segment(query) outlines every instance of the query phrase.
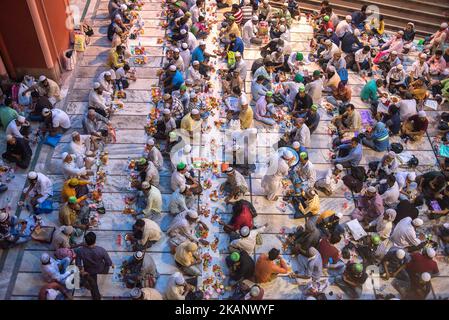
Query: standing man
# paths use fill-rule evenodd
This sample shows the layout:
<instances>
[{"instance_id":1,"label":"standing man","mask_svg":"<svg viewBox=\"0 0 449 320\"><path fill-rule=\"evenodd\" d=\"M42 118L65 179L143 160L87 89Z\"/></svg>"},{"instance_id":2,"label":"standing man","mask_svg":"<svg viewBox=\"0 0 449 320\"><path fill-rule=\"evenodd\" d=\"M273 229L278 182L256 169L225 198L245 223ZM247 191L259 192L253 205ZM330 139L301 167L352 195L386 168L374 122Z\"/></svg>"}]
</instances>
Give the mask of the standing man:
<instances>
[{"instance_id":1,"label":"standing man","mask_svg":"<svg viewBox=\"0 0 449 320\"><path fill-rule=\"evenodd\" d=\"M96 235L92 232L88 232L84 238L86 245L76 250L76 264L80 271L80 275L87 285L91 292L93 300L101 300L101 295L98 288L97 277L98 274L107 274L111 266L114 267L114 266L108 254L105 249L96 245Z\"/></svg>"}]
</instances>

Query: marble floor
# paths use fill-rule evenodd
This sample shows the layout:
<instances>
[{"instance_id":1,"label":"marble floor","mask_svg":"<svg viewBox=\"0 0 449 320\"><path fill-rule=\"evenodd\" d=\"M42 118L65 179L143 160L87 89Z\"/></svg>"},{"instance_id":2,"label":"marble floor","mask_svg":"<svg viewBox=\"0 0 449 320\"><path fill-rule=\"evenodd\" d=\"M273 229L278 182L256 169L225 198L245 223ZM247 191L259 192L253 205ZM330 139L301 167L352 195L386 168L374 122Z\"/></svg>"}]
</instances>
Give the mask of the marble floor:
<instances>
[{"instance_id":1,"label":"marble floor","mask_svg":"<svg viewBox=\"0 0 449 320\"><path fill-rule=\"evenodd\" d=\"M112 121L117 131L117 143L105 146L111 157L106 168L108 175L103 198L107 214L101 217L100 223L95 230L99 245L107 249L115 265L119 266L123 260L133 254L128 246L116 243L117 236L130 232L134 219L130 216L123 214L125 196L130 193L128 188L129 178L126 169L129 157L141 157L146 139L144 128L148 114L153 107L150 88L158 83L156 72L161 65L166 45L158 45L158 39L164 38L165 32L159 25L161 20L161 0L146 1L141 14L145 21L145 34L140 38L151 58L146 65L136 67L139 80L130 85L124 109L113 115ZM257 171L248 177L249 191L245 198L253 203L258 213L255 225L269 224L262 235L263 243L254 251L254 259L274 247L282 248L283 234L303 224L303 220L293 220L293 208L282 201L268 202L262 194L261 179L264 175L270 142L279 134L276 130L268 130L257 124L259 131L257 150ZM107 14L107 0L92 1L92 23L95 34L90 45L80 59L69 86L64 107L71 116L73 125L72 131L81 129L81 118L87 108L88 92L96 76L106 69L105 63L110 44L106 37L108 23ZM42 253L51 251L48 245L35 242L30 242L24 246L1 253L0 266L0 299L36 299L39 288L43 283L39 268L39 258ZM43 172L53 178L55 191L60 191L63 180L60 168L61 155L68 146L70 131L54 150L44 145L36 156L35 170ZM329 149L332 138L328 135L329 115L320 108L321 123L312 137L313 145L308 156L322 174L329 168ZM148 252L156 262L160 275L156 287L163 293L168 277L177 270L173 257L169 251L168 239L165 235ZM218 224L203 216L202 220L209 225L210 231L207 239L212 242L218 237L218 251L202 248L202 252L211 254L213 262L207 270L203 270L203 280L213 275L212 265L218 264L226 274L224 263L229 239ZM420 145L406 144L406 150L416 155L421 163L416 172L424 172L436 166L436 160L432 145L436 130L436 119L432 116L428 136ZM274 282L263 285L266 299L299 299L301 295L301 283L282 275ZM225 221L230 218L230 207L225 206L222 199L216 202L211 201L209 195L224 178L202 175L202 180L211 178L212 188L205 190L198 200L199 205L207 205ZM164 232L173 218L167 213L170 194L170 164L167 158L160 173L164 206L162 215L156 218ZM307 54L309 40L312 35L311 27L303 20L294 22L291 31L291 46L293 50L300 50ZM322 195L321 210L331 209L343 211L346 222L355 204L344 197L347 189L343 188L330 197ZM104 298L126 297L129 292L110 270L110 274L99 276L100 290ZM432 280L433 287L436 297L449 297L449 270L447 258L438 255L441 274ZM373 277L374 289L371 281L366 282L361 299L373 299L375 291L397 294L389 282ZM16 203L25 182L25 174L18 172L10 187L10 191L0 197L2 203ZM207 135L203 135L198 146L194 148L198 155L205 155L211 160L224 161L224 152L213 153ZM350 72L349 83L353 91L353 102L360 111L368 108L358 97L364 82L359 76ZM245 48L245 58L249 66L260 56L258 47ZM347 299L336 286L330 286L327 290L329 299ZM362 164L379 158L381 154L365 149ZM48 225L58 225L57 207L54 212L43 218ZM283 256L294 271L296 260L288 251L282 251ZM76 290L74 296L80 299L87 299L91 296L87 290ZM219 95L219 79L215 74L212 79L215 85L214 94ZM207 49L216 45L209 36ZM249 71L245 89L249 92L250 85ZM312 64L305 66L310 71L316 70L316 66ZM28 213L18 211L22 218ZM217 298L216 293L212 293L210 298ZM428 227L432 222L425 222ZM436 114L441 110L431 112Z\"/></svg>"}]
</instances>

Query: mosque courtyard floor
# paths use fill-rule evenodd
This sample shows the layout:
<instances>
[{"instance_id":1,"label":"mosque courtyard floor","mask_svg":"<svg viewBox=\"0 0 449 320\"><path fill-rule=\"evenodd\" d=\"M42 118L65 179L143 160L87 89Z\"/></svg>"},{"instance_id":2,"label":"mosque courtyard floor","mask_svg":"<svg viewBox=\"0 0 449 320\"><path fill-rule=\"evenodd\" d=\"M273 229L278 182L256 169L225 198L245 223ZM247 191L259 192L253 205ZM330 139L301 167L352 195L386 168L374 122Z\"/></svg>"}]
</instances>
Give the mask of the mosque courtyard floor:
<instances>
[{"instance_id":1,"label":"mosque courtyard floor","mask_svg":"<svg viewBox=\"0 0 449 320\"><path fill-rule=\"evenodd\" d=\"M145 19L145 32L139 40L151 58L146 65L136 66L138 80L130 85L124 108L112 116L112 121L117 133L117 142L106 146L105 150L109 152L109 161L105 169L108 174L102 198L108 213L100 218L100 224L95 229L99 245L106 248L116 266L120 266L123 260L132 255L132 250L123 243L119 244L116 240L118 236L130 232L134 220L132 216L123 214L124 199L129 192L129 178L126 169L129 158L141 157L146 139L144 127L151 108L151 87L158 84L157 70L161 67L166 47L157 42L165 36L165 30L161 28L161 0L147 0L140 15ZM72 118L72 129L63 138L60 144L54 149L47 146L34 146L33 150L37 149L37 159L34 170L47 174L53 181L57 198L62 187L63 178L60 166L62 153L67 148L71 131L82 130L81 119L87 108L89 90L98 74L104 71L110 44L106 36L108 24L107 0L93 1L92 23L95 34L85 52L79 59L74 76L68 88L66 100L63 107ZM257 226L268 225L262 236L262 245L258 246L253 254L255 260L273 247L282 248L283 235L304 224L304 219L294 220L292 206L284 203L281 196L277 202L269 202L264 198L261 183L265 171L269 148L279 136L277 130L268 130L256 123L259 136L257 148L257 170L247 178L249 191L245 198L253 203L258 213L255 222ZM43 282L40 272L40 255L44 252L51 252L50 246L32 241L23 246L0 252L0 299L35 299ZM312 146L309 150L309 157L321 175L330 167L329 152L331 138L328 133L328 124L332 118L320 107L321 120L318 128L312 136ZM438 112L427 108L430 120L428 135L420 144L407 143L404 148L418 157L420 165L415 172L425 172L436 166L436 158L432 146L433 140L437 133L435 119ZM174 259L169 249L168 239L165 234L148 252L156 262L160 275L156 288L164 292L168 277L177 270ZM281 275L274 282L263 285L266 299L300 299L302 282ZM344 220L348 221L354 206L353 201L345 198L346 189L342 188L330 197L320 193L321 211L332 209L344 213ZM117 277L118 267L107 275L98 276L100 291L105 299L128 296L129 291ZM293 51L309 52L309 41L312 36L312 30L303 17L301 21L295 21L291 29L291 46ZM154 220L159 222L162 230L166 231L173 217L167 213L170 194L170 162L167 158L164 167L160 172L164 207L162 215ZM439 252L437 258L441 274L432 280L434 293L429 298L441 297L449 298L449 265L447 259ZM212 252L213 264L218 264L225 270L224 258L227 252L228 237L218 225L210 222L210 218L201 217L211 226L208 239L213 242L216 235L218 239L218 251ZM2 195L0 199L3 205L9 204L14 212L25 184L26 172L17 171L7 193ZM374 299L375 293L399 295L389 282L372 275L373 280L365 283L362 299ZM217 137L218 152L213 155L210 151L212 134L204 134L198 145L194 145L194 152L214 160L224 161L224 147L221 140ZM213 213L217 207L222 219L229 220L231 207L224 206L223 199L211 203L209 194L224 178L212 178L212 188L205 191L200 197L199 203L209 205ZM353 94L352 103L360 110L365 110L369 107L359 99L364 80L350 71L349 81ZM249 67L260 55L258 47L245 48L244 57ZM347 299L335 285L326 289L328 299ZM57 207L53 212L43 217L46 224L59 226ZM378 159L381 154L365 148L362 164ZM282 250L282 254L294 272L296 260L288 251ZM76 290L75 297L81 299L90 299L90 293L86 290ZM30 214L24 209L16 211L22 219ZM430 221L422 214L426 227L430 227L436 221ZM245 89L250 94L250 73L249 71ZM305 66L310 72L318 68L314 63ZM217 91L220 86L217 76L212 76ZM209 45L214 46L209 37L207 50L212 52ZM404 64L410 64L411 56L407 56ZM206 277L211 275L210 267L204 273ZM405 164L400 170L406 170Z\"/></svg>"}]
</instances>

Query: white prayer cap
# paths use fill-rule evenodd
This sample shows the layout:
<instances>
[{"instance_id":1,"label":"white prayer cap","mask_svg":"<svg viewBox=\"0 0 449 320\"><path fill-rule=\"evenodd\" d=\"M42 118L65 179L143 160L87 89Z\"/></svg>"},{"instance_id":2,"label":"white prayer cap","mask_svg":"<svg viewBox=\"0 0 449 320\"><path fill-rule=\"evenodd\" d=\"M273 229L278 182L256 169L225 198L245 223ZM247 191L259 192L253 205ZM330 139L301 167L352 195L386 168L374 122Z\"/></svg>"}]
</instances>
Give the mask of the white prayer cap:
<instances>
[{"instance_id":1,"label":"white prayer cap","mask_svg":"<svg viewBox=\"0 0 449 320\"><path fill-rule=\"evenodd\" d=\"M399 70L403 70L403 66L404 65L401 64L397 65L396 69L397 68Z\"/></svg>"},{"instance_id":2,"label":"white prayer cap","mask_svg":"<svg viewBox=\"0 0 449 320\"><path fill-rule=\"evenodd\" d=\"M185 284L185 280L181 273L177 272L174 274L175 280L176 285L181 285Z\"/></svg>"},{"instance_id":3,"label":"white prayer cap","mask_svg":"<svg viewBox=\"0 0 449 320\"><path fill-rule=\"evenodd\" d=\"M70 154L67 152L63 152L62 155L62 159L65 160L65 158Z\"/></svg>"},{"instance_id":4,"label":"white prayer cap","mask_svg":"<svg viewBox=\"0 0 449 320\"><path fill-rule=\"evenodd\" d=\"M295 149L299 149L300 147L300 143L298 141L294 141L292 145L293 148Z\"/></svg>"},{"instance_id":5,"label":"white prayer cap","mask_svg":"<svg viewBox=\"0 0 449 320\"><path fill-rule=\"evenodd\" d=\"M195 65L199 65L200 64L198 60L195 60L195 62L194 60L192 64L195 66Z\"/></svg>"},{"instance_id":6,"label":"white prayer cap","mask_svg":"<svg viewBox=\"0 0 449 320\"><path fill-rule=\"evenodd\" d=\"M122 4L120 8L121 8L122 12L123 11L128 9L128 7L126 4Z\"/></svg>"},{"instance_id":7,"label":"white prayer cap","mask_svg":"<svg viewBox=\"0 0 449 320\"><path fill-rule=\"evenodd\" d=\"M100 88L101 84L99 82L95 82L93 85L93 88L96 89Z\"/></svg>"},{"instance_id":8,"label":"white prayer cap","mask_svg":"<svg viewBox=\"0 0 449 320\"><path fill-rule=\"evenodd\" d=\"M175 65L170 65L169 70L172 71L176 71L176 69L177 69Z\"/></svg>"},{"instance_id":9,"label":"white prayer cap","mask_svg":"<svg viewBox=\"0 0 449 320\"><path fill-rule=\"evenodd\" d=\"M426 252L426 255L430 258L434 258L436 254L435 250L432 248L427 248L425 252Z\"/></svg>"},{"instance_id":10,"label":"white prayer cap","mask_svg":"<svg viewBox=\"0 0 449 320\"><path fill-rule=\"evenodd\" d=\"M181 28L180 33L183 35L187 33L187 30L183 29L182 30Z\"/></svg>"},{"instance_id":11,"label":"white prayer cap","mask_svg":"<svg viewBox=\"0 0 449 320\"><path fill-rule=\"evenodd\" d=\"M173 51L177 53L181 52L180 51L178 48L174 48Z\"/></svg>"},{"instance_id":12,"label":"white prayer cap","mask_svg":"<svg viewBox=\"0 0 449 320\"><path fill-rule=\"evenodd\" d=\"M422 110L418 112L418 116L421 117L426 117L426 112L423 110Z\"/></svg>"},{"instance_id":13,"label":"white prayer cap","mask_svg":"<svg viewBox=\"0 0 449 320\"><path fill-rule=\"evenodd\" d=\"M389 151L388 154L389 157L394 158L395 158L396 154L394 151Z\"/></svg>"},{"instance_id":14,"label":"white prayer cap","mask_svg":"<svg viewBox=\"0 0 449 320\"><path fill-rule=\"evenodd\" d=\"M431 280L431 276L430 273L426 272L425 272L421 274L421 280L425 282L429 282Z\"/></svg>"},{"instance_id":15,"label":"white prayer cap","mask_svg":"<svg viewBox=\"0 0 449 320\"><path fill-rule=\"evenodd\" d=\"M196 211L192 210L187 210L187 216L191 218L192 219L197 219L198 217L198 213Z\"/></svg>"},{"instance_id":16,"label":"white prayer cap","mask_svg":"<svg viewBox=\"0 0 449 320\"><path fill-rule=\"evenodd\" d=\"M130 296L135 299L137 299L141 297L142 293L141 289L139 288L133 288L130 293Z\"/></svg>"},{"instance_id":17,"label":"white prayer cap","mask_svg":"<svg viewBox=\"0 0 449 320\"><path fill-rule=\"evenodd\" d=\"M41 256L40 261L41 259L41 263L45 264L49 262L50 261L50 257L49 254L45 253L44 252Z\"/></svg>"},{"instance_id":18,"label":"white prayer cap","mask_svg":"<svg viewBox=\"0 0 449 320\"><path fill-rule=\"evenodd\" d=\"M427 59L427 54L423 53L422 52L419 56L419 58Z\"/></svg>"},{"instance_id":19,"label":"white prayer cap","mask_svg":"<svg viewBox=\"0 0 449 320\"><path fill-rule=\"evenodd\" d=\"M143 183L142 181L141 188L144 190L146 190L150 188L151 186L149 182L145 181Z\"/></svg>"},{"instance_id":20,"label":"white prayer cap","mask_svg":"<svg viewBox=\"0 0 449 320\"><path fill-rule=\"evenodd\" d=\"M328 28L327 31L328 32L332 33L333 31L333 29L332 28ZM330 40L329 39L329 41L330 41Z\"/></svg>"},{"instance_id":21,"label":"white prayer cap","mask_svg":"<svg viewBox=\"0 0 449 320\"><path fill-rule=\"evenodd\" d=\"M405 257L406 253L403 249L398 249L396 252L396 257L399 259L403 259Z\"/></svg>"},{"instance_id":22,"label":"white prayer cap","mask_svg":"<svg viewBox=\"0 0 449 320\"><path fill-rule=\"evenodd\" d=\"M335 216L340 219L344 216L343 215L341 212L337 212L336 214L335 212Z\"/></svg>"},{"instance_id":23,"label":"white prayer cap","mask_svg":"<svg viewBox=\"0 0 449 320\"><path fill-rule=\"evenodd\" d=\"M134 253L134 257L139 260L140 260L142 259L144 255L142 251L137 251Z\"/></svg>"},{"instance_id":24,"label":"white prayer cap","mask_svg":"<svg viewBox=\"0 0 449 320\"><path fill-rule=\"evenodd\" d=\"M6 141L11 141L14 137L13 136L9 134L9 135L6 136Z\"/></svg>"},{"instance_id":25,"label":"white prayer cap","mask_svg":"<svg viewBox=\"0 0 449 320\"><path fill-rule=\"evenodd\" d=\"M332 41L330 39L326 39L328 40L325 40L325 45L328 46L332 45Z\"/></svg>"},{"instance_id":26,"label":"white prayer cap","mask_svg":"<svg viewBox=\"0 0 449 320\"><path fill-rule=\"evenodd\" d=\"M186 79L185 82L186 85L193 85L193 80L189 78L190 79Z\"/></svg>"},{"instance_id":27,"label":"white prayer cap","mask_svg":"<svg viewBox=\"0 0 449 320\"><path fill-rule=\"evenodd\" d=\"M7 220L9 216L9 214L5 211L1 211L0 214L0 222L3 222Z\"/></svg>"},{"instance_id":28,"label":"white prayer cap","mask_svg":"<svg viewBox=\"0 0 449 320\"><path fill-rule=\"evenodd\" d=\"M285 32L286 31L286 27L283 25L282 24L279 28L280 32Z\"/></svg>"},{"instance_id":29,"label":"white prayer cap","mask_svg":"<svg viewBox=\"0 0 449 320\"><path fill-rule=\"evenodd\" d=\"M256 285L255 285L251 288L250 293L250 295L253 297L257 297L260 293L260 288Z\"/></svg>"},{"instance_id":30,"label":"white prayer cap","mask_svg":"<svg viewBox=\"0 0 449 320\"><path fill-rule=\"evenodd\" d=\"M188 145L185 145L183 149L184 153L188 154L189 153L192 151L192 146L190 144L186 144Z\"/></svg>"},{"instance_id":31,"label":"white prayer cap","mask_svg":"<svg viewBox=\"0 0 449 320\"><path fill-rule=\"evenodd\" d=\"M377 191L375 187L373 186L371 186L367 188L367 191L370 193L376 193Z\"/></svg>"},{"instance_id":32,"label":"white prayer cap","mask_svg":"<svg viewBox=\"0 0 449 320\"><path fill-rule=\"evenodd\" d=\"M342 171L344 168L341 164L336 164L336 166L335 166L338 170Z\"/></svg>"},{"instance_id":33,"label":"white prayer cap","mask_svg":"<svg viewBox=\"0 0 449 320\"><path fill-rule=\"evenodd\" d=\"M413 181L415 181L416 177L416 173L413 172L409 172L407 176L408 180Z\"/></svg>"},{"instance_id":34,"label":"white prayer cap","mask_svg":"<svg viewBox=\"0 0 449 320\"><path fill-rule=\"evenodd\" d=\"M39 82L43 82L43 81L47 80L47 77L43 75L42 74L39 78Z\"/></svg>"},{"instance_id":35,"label":"white prayer cap","mask_svg":"<svg viewBox=\"0 0 449 320\"><path fill-rule=\"evenodd\" d=\"M286 159L290 159L294 157L293 153L289 150L285 150L282 155L283 158Z\"/></svg>"},{"instance_id":36,"label":"white prayer cap","mask_svg":"<svg viewBox=\"0 0 449 320\"><path fill-rule=\"evenodd\" d=\"M336 68L333 66L329 66L328 65L327 70L331 72L336 72Z\"/></svg>"},{"instance_id":37,"label":"white prayer cap","mask_svg":"<svg viewBox=\"0 0 449 320\"><path fill-rule=\"evenodd\" d=\"M404 31L402 30L401 30L397 32L399 33L397 34L404 35Z\"/></svg>"},{"instance_id":38,"label":"white prayer cap","mask_svg":"<svg viewBox=\"0 0 449 320\"><path fill-rule=\"evenodd\" d=\"M444 223L443 226L444 228L449 230L449 223Z\"/></svg>"},{"instance_id":39,"label":"white prayer cap","mask_svg":"<svg viewBox=\"0 0 449 320\"><path fill-rule=\"evenodd\" d=\"M417 218L413 220L412 223L415 227L419 227L423 225L423 220L419 218Z\"/></svg>"},{"instance_id":40,"label":"white prayer cap","mask_svg":"<svg viewBox=\"0 0 449 320\"><path fill-rule=\"evenodd\" d=\"M155 143L154 139L150 138L151 139L148 139L146 144L152 146L156 145L155 144Z\"/></svg>"},{"instance_id":41,"label":"white prayer cap","mask_svg":"<svg viewBox=\"0 0 449 320\"><path fill-rule=\"evenodd\" d=\"M246 237L249 236L250 232L250 230L248 226L243 226L240 230L240 234L242 237Z\"/></svg>"},{"instance_id":42,"label":"white prayer cap","mask_svg":"<svg viewBox=\"0 0 449 320\"><path fill-rule=\"evenodd\" d=\"M206 45L206 42L203 40L202 39L199 43L200 46L205 45Z\"/></svg>"},{"instance_id":43,"label":"white prayer cap","mask_svg":"<svg viewBox=\"0 0 449 320\"><path fill-rule=\"evenodd\" d=\"M184 49L187 49L188 48L188 44L186 43L182 43L181 47Z\"/></svg>"},{"instance_id":44,"label":"white prayer cap","mask_svg":"<svg viewBox=\"0 0 449 320\"><path fill-rule=\"evenodd\" d=\"M112 76L112 75L110 71L107 71L103 74L106 76Z\"/></svg>"},{"instance_id":45,"label":"white prayer cap","mask_svg":"<svg viewBox=\"0 0 449 320\"><path fill-rule=\"evenodd\" d=\"M192 99L197 97L197 94L195 92L191 92L190 94L190 98Z\"/></svg>"},{"instance_id":46,"label":"white prayer cap","mask_svg":"<svg viewBox=\"0 0 449 320\"><path fill-rule=\"evenodd\" d=\"M171 113L170 109L166 108L163 110L163 114L168 115Z\"/></svg>"},{"instance_id":47,"label":"white prayer cap","mask_svg":"<svg viewBox=\"0 0 449 320\"><path fill-rule=\"evenodd\" d=\"M347 15L345 18L346 20L351 21L352 20L352 16L351 15Z\"/></svg>"},{"instance_id":48,"label":"white prayer cap","mask_svg":"<svg viewBox=\"0 0 449 320\"><path fill-rule=\"evenodd\" d=\"M288 5L288 2L284 2L283 5L284 7L288 7L289 3Z\"/></svg>"},{"instance_id":49,"label":"white prayer cap","mask_svg":"<svg viewBox=\"0 0 449 320\"><path fill-rule=\"evenodd\" d=\"M36 172L32 171L28 173L28 179L33 180L37 179L38 178L38 174Z\"/></svg>"},{"instance_id":50,"label":"white prayer cap","mask_svg":"<svg viewBox=\"0 0 449 320\"><path fill-rule=\"evenodd\" d=\"M258 16L254 16L256 15L252 16L252 21L258 21L258 19L259 21Z\"/></svg>"},{"instance_id":51,"label":"white prayer cap","mask_svg":"<svg viewBox=\"0 0 449 320\"><path fill-rule=\"evenodd\" d=\"M236 52L235 55L235 57L241 57L241 53L240 52Z\"/></svg>"},{"instance_id":52,"label":"white prayer cap","mask_svg":"<svg viewBox=\"0 0 449 320\"><path fill-rule=\"evenodd\" d=\"M56 300L57 296L58 296L59 292L58 290L52 289L51 288L46 290L46 300Z\"/></svg>"},{"instance_id":53,"label":"white prayer cap","mask_svg":"<svg viewBox=\"0 0 449 320\"><path fill-rule=\"evenodd\" d=\"M25 123L26 120L25 117L19 115L16 120L20 123L23 123L21 124Z\"/></svg>"},{"instance_id":54,"label":"white prayer cap","mask_svg":"<svg viewBox=\"0 0 449 320\"><path fill-rule=\"evenodd\" d=\"M263 3L265 4L269 4L269 0L264 0Z\"/></svg>"},{"instance_id":55,"label":"white prayer cap","mask_svg":"<svg viewBox=\"0 0 449 320\"><path fill-rule=\"evenodd\" d=\"M387 209L385 212L388 216L390 220L394 220L397 214L396 210L395 210L391 208Z\"/></svg>"},{"instance_id":56,"label":"white prayer cap","mask_svg":"<svg viewBox=\"0 0 449 320\"><path fill-rule=\"evenodd\" d=\"M74 228L71 226L63 226L62 230L61 230L64 234L69 235L70 235L74 232Z\"/></svg>"},{"instance_id":57,"label":"white prayer cap","mask_svg":"<svg viewBox=\"0 0 449 320\"><path fill-rule=\"evenodd\" d=\"M73 131L75 132L72 132L71 136L73 137L71 138L79 136L81 134L77 131Z\"/></svg>"},{"instance_id":58,"label":"white prayer cap","mask_svg":"<svg viewBox=\"0 0 449 320\"><path fill-rule=\"evenodd\" d=\"M359 29L355 29L353 33L355 36L359 36L361 33Z\"/></svg>"},{"instance_id":59,"label":"white prayer cap","mask_svg":"<svg viewBox=\"0 0 449 320\"><path fill-rule=\"evenodd\" d=\"M115 14L115 19L118 20L122 20L122 18L118 13L116 16Z\"/></svg>"},{"instance_id":60,"label":"white prayer cap","mask_svg":"<svg viewBox=\"0 0 449 320\"><path fill-rule=\"evenodd\" d=\"M448 27L448 23L444 22L442 23L441 23L440 27L445 29L446 28Z\"/></svg>"},{"instance_id":61,"label":"white prayer cap","mask_svg":"<svg viewBox=\"0 0 449 320\"><path fill-rule=\"evenodd\" d=\"M198 115L199 114L199 110L197 109L192 109L191 114L194 115Z\"/></svg>"}]
</instances>

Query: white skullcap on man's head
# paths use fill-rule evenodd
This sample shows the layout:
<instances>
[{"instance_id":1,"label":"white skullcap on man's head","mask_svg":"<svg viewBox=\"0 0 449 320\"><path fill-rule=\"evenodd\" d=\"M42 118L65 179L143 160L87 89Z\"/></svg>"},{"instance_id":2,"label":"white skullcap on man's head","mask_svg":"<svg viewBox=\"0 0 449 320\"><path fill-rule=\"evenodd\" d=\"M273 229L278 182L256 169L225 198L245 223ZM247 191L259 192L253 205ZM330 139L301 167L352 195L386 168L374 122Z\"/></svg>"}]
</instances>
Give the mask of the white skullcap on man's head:
<instances>
[{"instance_id":1,"label":"white skullcap on man's head","mask_svg":"<svg viewBox=\"0 0 449 320\"><path fill-rule=\"evenodd\" d=\"M426 252L426 255L430 258L434 258L436 254L435 250L432 248L427 248L425 252Z\"/></svg>"},{"instance_id":2,"label":"white skullcap on man's head","mask_svg":"<svg viewBox=\"0 0 449 320\"><path fill-rule=\"evenodd\" d=\"M199 114L199 110L197 109L192 109L191 114L194 115L198 115Z\"/></svg>"},{"instance_id":3,"label":"white skullcap on man's head","mask_svg":"<svg viewBox=\"0 0 449 320\"><path fill-rule=\"evenodd\" d=\"M28 173L28 179L33 180L37 179L38 175L36 172L32 171Z\"/></svg>"},{"instance_id":4,"label":"white skullcap on man's head","mask_svg":"<svg viewBox=\"0 0 449 320\"><path fill-rule=\"evenodd\" d=\"M182 35L186 34L187 32L185 29L181 29L180 32Z\"/></svg>"},{"instance_id":5,"label":"white skullcap on man's head","mask_svg":"<svg viewBox=\"0 0 449 320\"><path fill-rule=\"evenodd\" d=\"M421 117L426 117L426 112L423 110L422 110L418 112L418 116Z\"/></svg>"},{"instance_id":6,"label":"white skullcap on man's head","mask_svg":"<svg viewBox=\"0 0 449 320\"><path fill-rule=\"evenodd\" d=\"M181 47L184 49L187 49L188 48L188 44L186 43L182 43Z\"/></svg>"},{"instance_id":7,"label":"white skullcap on man's head","mask_svg":"<svg viewBox=\"0 0 449 320\"><path fill-rule=\"evenodd\" d=\"M147 145L154 146L155 144L155 143L154 139L151 138L147 140Z\"/></svg>"},{"instance_id":8,"label":"white skullcap on man's head","mask_svg":"<svg viewBox=\"0 0 449 320\"><path fill-rule=\"evenodd\" d=\"M47 78L45 75L41 75L39 78L39 82L42 82L48 79Z\"/></svg>"},{"instance_id":9,"label":"white skullcap on man's head","mask_svg":"<svg viewBox=\"0 0 449 320\"><path fill-rule=\"evenodd\" d=\"M93 85L93 88L96 89L100 88L101 84L99 82L95 82Z\"/></svg>"},{"instance_id":10,"label":"white skullcap on man's head","mask_svg":"<svg viewBox=\"0 0 449 320\"><path fill-rule=\"evenodd\" d=\"M172 71L176 71L177 69L175 65L170 65L169 70Z\"/></svg>"},{"instance_id":11,"label":"white skullcap on man's head","mask_svg":"<svg viewBox=\"0 0 449 320\"><path fill-rule=\"evenodd\" d=\"M419 227L423 225L423 220L419 218L417 218L413 220L412 223L415 227Z\"/></svg>"},{"instance_id":12,"label":"white skullcap on man's head","mask_svg":"<svg viewBox=\"0 0 449 320\"><path fill-rule=\"evenodd\" d=\"M196 211L192 210L187 210L187 216L191 218L192 219L197 219L198 217L198 213Z\"/></svg>"}]
</instances>

